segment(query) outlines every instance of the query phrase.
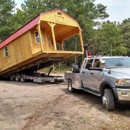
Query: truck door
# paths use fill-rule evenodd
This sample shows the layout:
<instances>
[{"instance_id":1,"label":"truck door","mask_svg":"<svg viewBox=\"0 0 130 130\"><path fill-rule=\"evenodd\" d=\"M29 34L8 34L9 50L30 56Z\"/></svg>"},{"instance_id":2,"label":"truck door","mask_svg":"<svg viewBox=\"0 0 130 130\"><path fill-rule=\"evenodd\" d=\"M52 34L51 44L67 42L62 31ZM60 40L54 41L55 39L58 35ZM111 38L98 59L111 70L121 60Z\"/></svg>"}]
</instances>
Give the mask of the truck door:
<instances>
[{"instance_id":1,"label":"truck door","mask_svg":"<svg viewBox=\"0 0 130 130\"><path fill-rule=\"evenodd\" d=\"M93 89L96 89L94 90L99 91L99 87L103 79L102 72L103 71L95 70L91 70L90 75L91 73L91 80L90 78L91 82L91 87L93 87ZM99 59L95 59L93 62L93 66L91 67L96 68L98 68L96 69L100 68L100 60Z\"/></svg>"},{"instance_id":2,"label":"truck door","mask_svg":"<svg viewBox=\"0 0 130 130\"><path fill-rule=\"evenodd\" d=\"M94 68L100 68L100 60L98 59L93 60L95 59L89 59L84 68L82 71L81 78L83 85L83 87L94 91L99 91L99 87L103 79L102 78L102 71L96 70L90 70L88 69L90 66L91 63L91 67Z\"/></svg>"},{"instance_id":3,"label":"truck door","mask_svg":"<svg viewBox=\"0 0 130 130\"><path fill-rule=\"evenodd\" d=\"M91 79L91 73L90 75L91 71L87 69L92 65L93 61L93 59L88 59L88 60L84 65L81 72L81 77L82 83L84 88L89 88L90 87L92 82Z\"/></svg>"}]
</instances>

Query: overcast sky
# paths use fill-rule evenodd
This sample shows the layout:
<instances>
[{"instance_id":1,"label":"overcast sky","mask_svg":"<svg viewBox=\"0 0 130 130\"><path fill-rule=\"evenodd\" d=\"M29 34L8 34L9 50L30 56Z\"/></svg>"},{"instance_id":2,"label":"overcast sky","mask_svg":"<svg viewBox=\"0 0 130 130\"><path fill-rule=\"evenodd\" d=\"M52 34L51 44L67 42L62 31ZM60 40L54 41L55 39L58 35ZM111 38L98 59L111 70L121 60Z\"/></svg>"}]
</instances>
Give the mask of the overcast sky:
<instances>
[{"instance_id":1,"label":"overcast sky","mask_svg":"<svg viewBox=\"0 0 130 130\"><path fill-rule=\"evenodd\" d=\"M120 21L121 22L125 19L130 18L130 0L96 0L96 3L101 3L106 6L107 6L107 13L110 15L108 19L111 21Z\"/></svg>"},{"instance_id":2,"label":"overcast sky","mask_svg":"<svg viewBox=\"0 0 130 130\"><path fill-rule=\"evenodd\" d=\"M106 6L107 6L107 13L111 16L109 16L108 20L113 21L121 22L125 19L130 18L130 0L96 0L96 2L94 3L98 4L96 3L101 3ZM15 0L16 3L18 8L20 7L21 3L24 3L24 0Z\"/></svg>"}]
</instances>

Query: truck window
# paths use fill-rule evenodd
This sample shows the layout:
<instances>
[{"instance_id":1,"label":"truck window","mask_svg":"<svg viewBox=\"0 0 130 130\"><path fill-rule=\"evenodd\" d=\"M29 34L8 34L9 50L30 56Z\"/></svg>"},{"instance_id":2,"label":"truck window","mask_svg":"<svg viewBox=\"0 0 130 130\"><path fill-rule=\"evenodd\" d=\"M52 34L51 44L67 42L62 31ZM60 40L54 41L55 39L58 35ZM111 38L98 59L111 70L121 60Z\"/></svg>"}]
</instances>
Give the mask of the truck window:
<instances>
[{"instance_id":1,"label":"truck window","mask_svg":"<svg viewBox=\"0 0 130 130\"><path fill-rule=\"evenodd\" d=\"M89 59L87 62L85 69L87 69L91 66L92 66L93 59Z\"/></svg>"},{"instance_id":2,"label":"truck window","mask_svg":"<svg viewBox=\"0 0 130 130\"><path fill-rule=\"evenodd\" d=\"M99 59L95 59L93 66L94 67L98 67L99 69L100 65L100 60Z\"/></svg>"}]
</instances>

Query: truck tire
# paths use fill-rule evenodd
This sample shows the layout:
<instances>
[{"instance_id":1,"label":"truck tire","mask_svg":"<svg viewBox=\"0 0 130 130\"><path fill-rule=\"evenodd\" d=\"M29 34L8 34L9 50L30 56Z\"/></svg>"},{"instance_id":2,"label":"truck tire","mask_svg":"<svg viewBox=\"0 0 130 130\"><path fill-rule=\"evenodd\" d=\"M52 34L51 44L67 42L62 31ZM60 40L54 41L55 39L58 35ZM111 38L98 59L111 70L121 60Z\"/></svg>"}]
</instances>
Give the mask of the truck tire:
<instances>
[{"instance_id":1,"label":"truck tire","mask_svg":"<svg viewBox=\"0 0 130 130\"><path fill-rule=\"evenodd\" d=\"M114 97L113 93L111 89L105 89L104 92L104 94L102 98L102 101L108 111L113 111L115 108L115 104Z\"/></svg>"},{"instance_id":2,"label":"truck tire","mask_svg":"<svg viewBox=\"0 0 130 130\"><path fill-rule=\"evenodd\" d=\"M72 80L69 79L68 82L68 91L72 93L74 92L74 88L72 86Z\"/></svg>"}]
</instances>

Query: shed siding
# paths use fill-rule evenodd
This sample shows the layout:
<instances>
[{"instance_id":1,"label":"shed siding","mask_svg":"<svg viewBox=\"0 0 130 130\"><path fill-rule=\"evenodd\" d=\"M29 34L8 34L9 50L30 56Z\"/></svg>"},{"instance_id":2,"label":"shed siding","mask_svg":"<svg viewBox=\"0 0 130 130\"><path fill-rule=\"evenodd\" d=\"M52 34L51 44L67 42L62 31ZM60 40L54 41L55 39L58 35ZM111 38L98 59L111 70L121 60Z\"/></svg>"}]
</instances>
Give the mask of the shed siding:
<instances>
[{"instance_id":1,"label":"shed siding","mask_svg":"<svg viewBox=\"0 0 130 130\"><path fill-rule=\"evenodd\" d=\"M30 36L29 33L31 32L28 32L26 33L9 44L7 45L8 49L8 57L5 57L4 54L4 48L1 48L0 50L0 54L1 62L4 64L0 64L0 69L1 71L11 67L24 61L30 58L31 56L32 58L32 53L31 44L29 36Z\"/></svg>"}]
</instances>

